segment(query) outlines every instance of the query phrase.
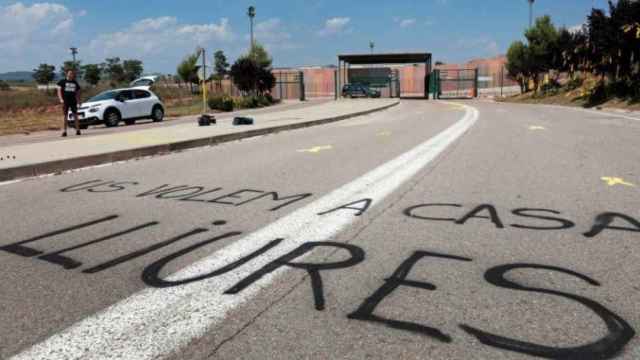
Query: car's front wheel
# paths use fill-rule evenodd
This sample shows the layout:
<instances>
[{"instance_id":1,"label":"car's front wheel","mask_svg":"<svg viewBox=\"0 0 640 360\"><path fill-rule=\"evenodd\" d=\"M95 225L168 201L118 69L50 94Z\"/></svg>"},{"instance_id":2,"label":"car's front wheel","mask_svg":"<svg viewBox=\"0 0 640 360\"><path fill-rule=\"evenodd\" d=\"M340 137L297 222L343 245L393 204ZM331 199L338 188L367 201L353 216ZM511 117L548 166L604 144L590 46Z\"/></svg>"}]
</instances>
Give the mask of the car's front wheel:
<instances>
[{"instance_id":1,"label":"car's front wheel","mask_svg":"<svg viewBox=\"0 0 640 360\"><path fill-rule=\"evenodd\" d=\"M121 120L121 116L119 112L115 110L111 109L112 110L107 110L104 116L104 121L106 126L109 127L114 127L118 126L118 125Z\"/></svg>"},{"instance_id":2,"label":"car's front wheel","mask_svg":"<svg viewBox=\"0 0 640 360\"><path fill-rule=\"evenodd\" d=\"M159 122L163 121L164 117L164 112L163 108L159 105L157 105L153 108L151 117L154 122Z\"/></svg>"}]
</instances>

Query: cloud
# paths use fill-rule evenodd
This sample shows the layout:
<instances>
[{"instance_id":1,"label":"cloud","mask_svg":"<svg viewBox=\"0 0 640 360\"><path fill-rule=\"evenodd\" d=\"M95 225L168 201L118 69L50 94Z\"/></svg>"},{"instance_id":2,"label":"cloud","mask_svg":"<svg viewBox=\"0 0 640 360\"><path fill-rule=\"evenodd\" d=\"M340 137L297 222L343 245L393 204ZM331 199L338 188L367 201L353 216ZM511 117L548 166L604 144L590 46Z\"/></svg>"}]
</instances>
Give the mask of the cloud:
<instances>
[{"instance_id":1,"label":"cloud","mask_svg":"<svg viewBox=\"0 0 640 360\"><path fill-rule=\"evenodd\" d=\"M392 18L393 22L397 24L402 28L407 28L412 27L418 25L431 26L435 24L435 22L433 19L429 18L422 20L415 18L404 18L396 16Z\"/></svg>"},{"instance_id":2,"label":"cloud","mask_svg":"<svg viewBox=\"0 0 640 360\"><path fill-rule=\"evenodd\" d=\"M63 5L52 3L36 3L30 6L19 2L5 6L0 6L0 49L2 49L2 56L0 56L0 67L5 68L17 66L23 66L32 59L38 59L32 63L45 62L57 62L67 53L73 31L74 24L72 12Z\"/></svg>"},{"instance_id":3,"label":"cloud","mask_svg":"<svg viewBox=\"0 0 640 360\"><path fill-rule=\"evenodd\" d=\"M567 29L570 33L574 34L579 32L582 31L582 30L585 25L584 23L582 24L580 24L572 26Z\"/></svg>"},{"instance_id":4,"label":"cloud","mask_svg":"<svg viewBox=\"0 0 640 360\"><path fill-rule=\"evenodd\" d=\"M287 50L301 47L293 42L291 33L287 30L282 22L279 18L271 18L261 22L257 23L255 27L255 33L256 41L262 44L269 50L278 50L280 49ZM249 33L245 37L248 46L250 38Z\"/></svg>"},{"instance_id":5,"label":"cloud","mask_svg":"<svg viewBox=\"0 0 640 360\"><path fill-rule=\"evenodd\" d=\"M400 27L405 28L410 27L416 24L416 19L410 18L412 19L404 19L399 22Z\"/></svg>"},{"instance_id":6,"label":"cloud","mask_svg":"<svg viewBox=\"0 0 640 360\"><path fill-rule=\"evenodd\" d=\"M235 37L227 18L220 19L218 23L200 24L182 24L178 22L177 18L169 16L143 19L133 23L122 31L99 35L89 43L88 47L92 55L98 59L115 56L124 57L134 57L139 58L154 55L161 55L165 56L169 53L179 52L183 53L194 50L197 46L210 46L216 44L231 42Z\"/></svg>"},{"instance_id":7,"label":"cloud","mask_svg":"<svg viewBox=\"0 0 640 360\"><path fill-rule=\"evenodd\" d=\"M85 10L82 10L78 11L76 15L79 17L82 17L87 15L89 13Z\"/></svg>"},{"instance_id":8,"label":"cloud","mask_svg":"<svg viewBox=\"0 0 640 360\"><path fill-rule=\"evenodd\" d=\"M454 44L453 48L456 50L464 50L470 53L471 56L494 56L499 54L499 47L498 43L494 40L489 38L483 37L472 38L460 39Z\"/></svg>"},{"instance_id":9,"label":"cloud","mask_svg":"<svg viewBox=\"0 0 640 360\"><path fill-rule=\"evenodd\" d=\"M351 20L349 17L334 17L326 20L324 28L317 32L319 36L329 36L337 34L345 30L345 29Z\"/></svg>"}]
</instances>

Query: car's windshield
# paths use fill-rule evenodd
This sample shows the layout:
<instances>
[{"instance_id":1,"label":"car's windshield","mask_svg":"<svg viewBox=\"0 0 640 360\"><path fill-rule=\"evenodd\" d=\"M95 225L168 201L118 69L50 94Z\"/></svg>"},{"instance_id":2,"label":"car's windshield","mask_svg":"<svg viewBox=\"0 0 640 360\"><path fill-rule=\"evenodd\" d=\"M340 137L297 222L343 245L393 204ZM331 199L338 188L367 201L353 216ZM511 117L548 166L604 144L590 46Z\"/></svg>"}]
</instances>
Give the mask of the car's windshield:
<instances>
[{"instance_id":1,"label":"car's windshield","mask_svg":"<svg viewBox=\"0 0 640 360\"><path fill-rule=\"evenodd\" d=\"M149 79L141 79L143 80L139 80L133 83L133 86L145 86L152 85L153 83L153 81Z\"/></svg>"},{"instance_id":2,"label":"car's windshield","mask_svg":"<svg viewBox=\"0 0 640 360\"><path fill-rule=\"evenodd\" d=\"M89 99L87 102L93 102L109 100L115 99L116 97L119 93L118 91L107 91L99 94Z\"/></svg>"}]
</instances>

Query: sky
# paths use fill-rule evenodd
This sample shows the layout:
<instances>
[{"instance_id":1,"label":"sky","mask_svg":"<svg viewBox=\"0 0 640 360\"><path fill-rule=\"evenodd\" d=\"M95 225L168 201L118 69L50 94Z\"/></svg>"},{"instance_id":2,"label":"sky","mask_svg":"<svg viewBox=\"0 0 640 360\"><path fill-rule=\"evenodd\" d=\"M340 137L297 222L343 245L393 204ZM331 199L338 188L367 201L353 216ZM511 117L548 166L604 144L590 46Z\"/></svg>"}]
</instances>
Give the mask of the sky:
<instances>
[{"instance_id":1,"label":"sky","mask_svg":"<svg viewBox=\"0 0 640 360\"><path fill-rule=\"evenodd\" d=\"M464 62L473 58L490 57L505 53L512 41L522 39L524 30L528 25L529 13L527 0L256 0L252 1L238 0L86 0L16 1L0 0L0 72L29 71L43 62L58 66L71 58L69 47L79 47L79 58L84 64L104 62L105 57L143 60L146 73L175 73L176 66L185 56L201 45L211 54L217 50L223 50L231 63L249 48L249 23L246 13L248 6L254 5L257 11L255 30L256 38L273 55L275 67L336 64L338 53L369 53L369 41L374 41L376 52L431 52L435 60L447 63ZM605 9L607 0L536 0L534 8L534 16L550 15L557 26L581 26L592 6Z\"/></svg>"}]
</instances>

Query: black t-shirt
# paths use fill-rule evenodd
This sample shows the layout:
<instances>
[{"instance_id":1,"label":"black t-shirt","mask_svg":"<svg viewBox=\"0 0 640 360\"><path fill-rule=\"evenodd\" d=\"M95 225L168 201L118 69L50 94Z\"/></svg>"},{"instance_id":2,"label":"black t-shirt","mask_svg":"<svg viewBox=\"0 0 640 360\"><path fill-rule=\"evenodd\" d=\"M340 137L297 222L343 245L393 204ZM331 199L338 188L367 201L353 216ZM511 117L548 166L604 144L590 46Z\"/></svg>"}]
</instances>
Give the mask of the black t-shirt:
<instances>
[{"instance_id":1,"label":"black t-shirt","mask_svg":"<svg viewBox=\"0 0 640 360\"><path fill-rule=\"evenodd\" d=\"M61 88L64 102L67 104L75 104L77 101L77 94L80 90L80 86L77 81L74 80L70 81L66 79L62 79L64 80L59 81L57 85Z\"/></svg>"}]
</instances>

